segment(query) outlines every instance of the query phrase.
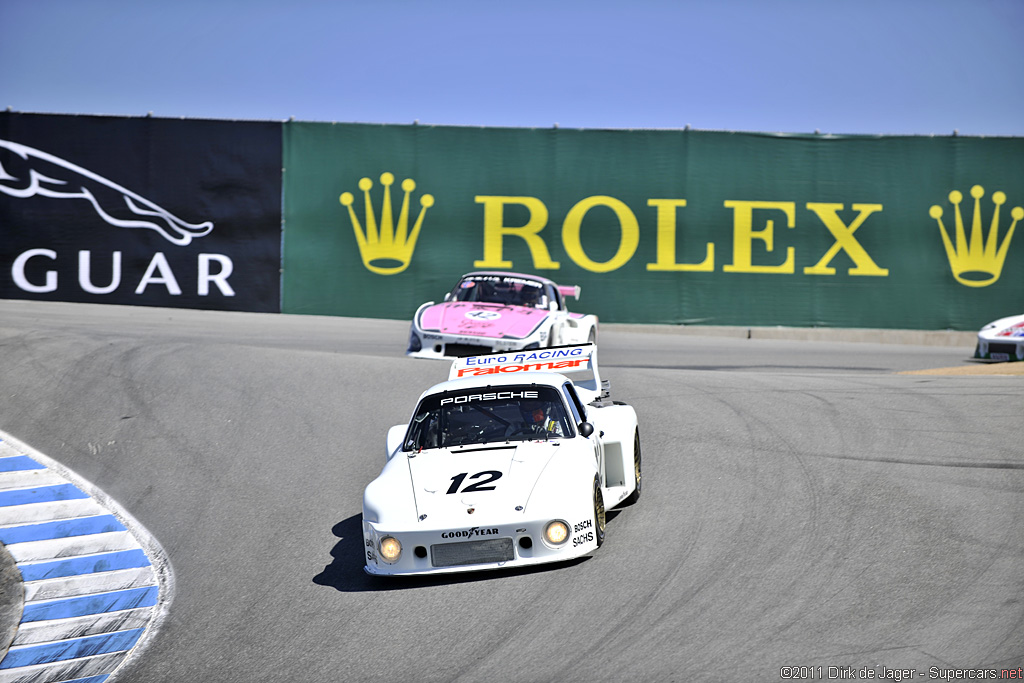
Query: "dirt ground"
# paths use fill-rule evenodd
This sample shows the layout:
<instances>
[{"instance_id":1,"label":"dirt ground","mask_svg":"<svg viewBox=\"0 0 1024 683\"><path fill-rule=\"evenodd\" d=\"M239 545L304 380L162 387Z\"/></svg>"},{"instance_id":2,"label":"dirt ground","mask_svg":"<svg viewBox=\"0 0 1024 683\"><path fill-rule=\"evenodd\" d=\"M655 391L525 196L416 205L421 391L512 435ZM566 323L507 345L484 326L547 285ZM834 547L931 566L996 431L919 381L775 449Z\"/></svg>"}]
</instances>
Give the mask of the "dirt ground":
<instances>
[{"instance_id":1,"label":"dirt ground","mask_svg":"<svg viewBox=\"0 0 1024 683\"><path fill-rule=\"evenodd\" d=\"M972 363L954 367L901 372L898 374L921 375L982 375L986 376L997 375L1024 375L1024 362L1002 362L1000 363Z\"/></svg>"}]
</instances>

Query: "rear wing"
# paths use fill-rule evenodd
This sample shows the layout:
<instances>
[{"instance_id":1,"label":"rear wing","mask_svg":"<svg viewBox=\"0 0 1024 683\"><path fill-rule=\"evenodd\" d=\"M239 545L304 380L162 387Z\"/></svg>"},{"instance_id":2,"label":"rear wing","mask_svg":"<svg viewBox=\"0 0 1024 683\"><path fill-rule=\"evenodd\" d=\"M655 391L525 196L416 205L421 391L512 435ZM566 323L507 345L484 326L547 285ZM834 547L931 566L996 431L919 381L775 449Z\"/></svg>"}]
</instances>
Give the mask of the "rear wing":
<instances>
[{"instance_id":1,"label":"rear wing","mask_svg":"<svg viewBox=\"0 0 1024 683\"><path fill-rule=\"evenodd\" d=\"M541 349L506 352L459 358L452 363L448 380L460 378L538 372L552 372L562 374L569 374L590 371L592 379L572 380L587 403L610 396L610 381L600 379L597 360L597 347L593 344L578 345L558 346Z\"/></svg>"},{"instance_id":2,"label":"rear wing","mask_svg":"<svg viewBox=\"0 0 1024 683\"><path fill-rule=\"evenodd\" d=\"M557 289L563 297L572 297L579 300L581 291L580 285L556 285Z\"/></svg>"}]
</instances>

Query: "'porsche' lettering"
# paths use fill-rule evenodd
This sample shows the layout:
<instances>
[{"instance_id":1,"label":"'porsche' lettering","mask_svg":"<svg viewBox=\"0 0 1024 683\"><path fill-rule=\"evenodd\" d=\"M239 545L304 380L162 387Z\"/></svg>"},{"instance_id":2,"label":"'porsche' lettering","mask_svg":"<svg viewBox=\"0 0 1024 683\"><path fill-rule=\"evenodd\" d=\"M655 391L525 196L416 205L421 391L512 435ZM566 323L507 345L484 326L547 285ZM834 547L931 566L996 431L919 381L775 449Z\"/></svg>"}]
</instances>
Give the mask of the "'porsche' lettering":
<instances>
[{"instance_id":1,"label":"'porsche' lettering","mask_svg":"<svg viewBox=\"0 0 1024 683\"><path fill-rule=\"evenodd\" d=\"M539 394L535 391L505 391L501 392L492 392L452 397L441 398L440 405L453 404L459 404L477 401L504 400L517 399L525 398L530 399L538 398Z\"/></svg>"}]
</instances>

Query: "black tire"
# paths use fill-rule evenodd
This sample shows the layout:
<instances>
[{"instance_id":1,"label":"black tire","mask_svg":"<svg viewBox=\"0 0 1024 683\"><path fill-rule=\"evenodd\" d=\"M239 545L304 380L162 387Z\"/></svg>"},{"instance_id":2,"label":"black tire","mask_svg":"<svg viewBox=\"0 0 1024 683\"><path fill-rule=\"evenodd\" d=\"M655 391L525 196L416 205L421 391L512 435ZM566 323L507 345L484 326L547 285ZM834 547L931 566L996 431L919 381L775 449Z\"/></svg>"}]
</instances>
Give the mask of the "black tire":
<instances>
[{"instance_id":1,"label":"black tire","mask_svg":"<svg viewBox=\"0 0 1024 683\"><path fill-rule=\"evenodd\" d=\"M642 486L642 458L639 433L637 429L635 434L634 443L634 465L636 481L636 488L624 501L624 505L631 505L636 503L640 499Z\"/></svg>"},{"instance_id":2,"label":"black tire","mask_svg":"<svg viewBox=\"0 0 1024 683\"><path fill-rule=\"evenodd\" d=\"M604 544L606 530L606 511L600 486L599 480L595 476L594 485L594 516L595 536L598 549Z\"/></svg>"}]
</instances>

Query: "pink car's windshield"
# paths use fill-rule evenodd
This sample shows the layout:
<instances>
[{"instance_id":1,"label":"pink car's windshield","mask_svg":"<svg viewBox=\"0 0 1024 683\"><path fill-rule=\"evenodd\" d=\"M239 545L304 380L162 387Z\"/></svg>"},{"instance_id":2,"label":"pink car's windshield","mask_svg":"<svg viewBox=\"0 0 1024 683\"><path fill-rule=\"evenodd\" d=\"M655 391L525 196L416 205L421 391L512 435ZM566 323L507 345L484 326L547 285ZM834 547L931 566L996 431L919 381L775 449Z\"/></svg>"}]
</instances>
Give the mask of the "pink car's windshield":
<instances>
[{"instance_id":1,"label":"pink car's windshield","mask_svg":"<svg viewBox=\"0 0 1024 683\"><path fill-rule=\"evenodd\" d=\"M513 276L481 275L463 278L452 291L449 300L471 302L479 302L542 308L546 307L547 303L543 285L539 282Z\"/></svg>"}]
</instances>

